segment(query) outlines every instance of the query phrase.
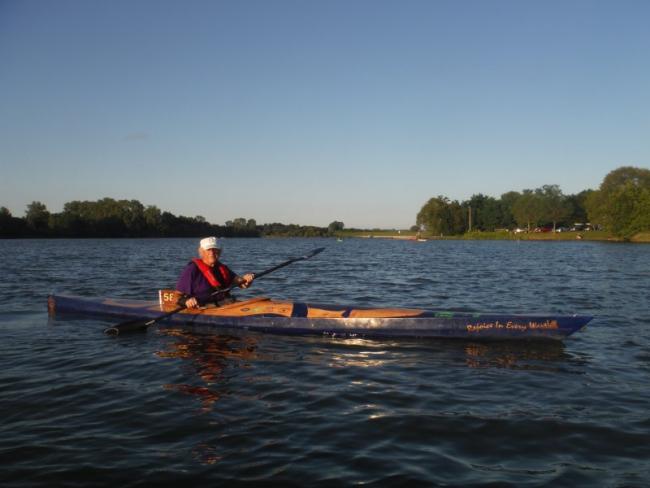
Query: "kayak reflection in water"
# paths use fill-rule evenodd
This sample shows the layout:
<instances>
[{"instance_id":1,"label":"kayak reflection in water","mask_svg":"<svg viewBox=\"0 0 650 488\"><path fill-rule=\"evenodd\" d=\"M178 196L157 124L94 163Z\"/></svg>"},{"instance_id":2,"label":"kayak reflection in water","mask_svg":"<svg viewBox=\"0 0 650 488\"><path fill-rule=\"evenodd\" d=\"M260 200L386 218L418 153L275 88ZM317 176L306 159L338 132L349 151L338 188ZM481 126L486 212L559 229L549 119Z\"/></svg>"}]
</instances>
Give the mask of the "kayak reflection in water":
<instances>
[{"instance_id":1,"label":"kayak reflection in water","mask_svg":"<svg viewBox=\"0 0 650 488\"><path fill-rule=\"evenodd\" d=\"M257 340L251 336L240 336L228 334L204 335L197 335L186 332L181 329L165 328L160 332L172 340L164 342L164 350L157 351L156 355L161 358L181 359L190 362L201 381L196 382L191 374L187 379L187 383L165 384L164 389L176 391L190 395L200 400L203 413L211 410L214 403L227 393L227 384L229 380L228 369L236 369L248 366L257 356Z\"/></svg>"},{"instance_id":2,"label":"kayak reflection in water","mask_svg":"<svg viewBox=\"0 0 650 488\"><path fill-rule=\"evenodd\" d=\"M212 295L216 290L237 286L244 288L248 288L256 277L251 273L240 276L235 273L227 266L219 261L223 246L222 242L217 237L206 237L200 241L198 251L199 259L192 259L183 270L176 285L176 290L182 295L178 303L192 309L213 304L219 306L232 303L236 300L228 292L221 294Z\"/></svg>"}]
</instances>

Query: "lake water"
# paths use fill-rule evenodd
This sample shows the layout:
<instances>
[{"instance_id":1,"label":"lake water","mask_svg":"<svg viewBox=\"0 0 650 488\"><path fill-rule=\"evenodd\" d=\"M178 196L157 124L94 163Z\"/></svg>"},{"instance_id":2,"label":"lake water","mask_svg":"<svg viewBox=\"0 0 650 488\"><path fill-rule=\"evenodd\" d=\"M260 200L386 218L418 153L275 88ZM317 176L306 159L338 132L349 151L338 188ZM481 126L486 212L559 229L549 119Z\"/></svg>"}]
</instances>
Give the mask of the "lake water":
<instances>
[{"instance_id":1,"label":"lake water","mask_svg":"<svg viewBox=\"0 0 650 488\"><path fill-rule=\"evenodd\" d=\"M258 486L265 483L289 486L393 486L649 486L650 471L650 246L585 242L438 241L416 242L375 239L227 239L223 260L238 272L259 271L323 245L327 251L259 279L249 291L236 292L242 297L265 296L323 303L408 306L471 311L553 312L595 315L590 327L560 343L477 343L465 341L369 340L284 336L226 331L212 335L196 335L179 328L153 328L147 333L108 338L101 331L116 320L85 317L47 317L45 300L49 292L154 299L158 288L173 286L180 270L195 251L197 239L103 240L0 240L0 486L88 486L197 485Z\"/></svg>"}]
</instances>

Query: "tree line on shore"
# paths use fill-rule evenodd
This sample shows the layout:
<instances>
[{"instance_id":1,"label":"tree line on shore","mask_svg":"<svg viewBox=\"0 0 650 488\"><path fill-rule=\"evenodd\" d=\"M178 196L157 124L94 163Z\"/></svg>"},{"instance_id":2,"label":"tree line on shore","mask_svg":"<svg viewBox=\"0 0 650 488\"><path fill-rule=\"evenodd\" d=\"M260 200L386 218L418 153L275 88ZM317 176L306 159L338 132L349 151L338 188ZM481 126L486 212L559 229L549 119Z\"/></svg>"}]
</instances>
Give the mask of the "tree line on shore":
<instances>
[{"instance_id":1,"label":"tree line on shore","mask_svg":"<svg viewBox=\"0 0 650 488\"><path fill-rule=\"evenodd\" d=\"M190 217L178 216L152 205L145 206L137 200L117 200L110 198L104 198L96 201L72 201L65 204L62 212L52 214L42 202L34 201L28 205L24 217L14 217L6 207L0 207L0 237L10 238L23 237L192 237L208 235L217 235L223 237L325 237L333 235L337 231L343 230L344 224L335 220L328 227L306 226L291 224L273 223L258 225L254 219L237 218L222 225L211 224L201 216Z\"/></svg>"},{"instance_id":2,"label":"tree line on shore","mask_svg":"<svg viewBox=\"0 0 650 488\"><path fill-rule=\"evenodd\" d=\"M422 230L433 235L458 235L473 231L494 231L500 229L512 230L517 227L530 231L537 227L548 227L554 231L562 227L570 227L575 223L589 223L596 228L601 228L615 236L628 239L638 233L650 230L650 170L626 166L609 172L597 190L585 190L577 194L565 195L558 185L545 185L536 189L526 189L521 192L513 191L504 193L499 199L481 194L474 195L468 200L460 202L440 196L429 199L417 213L415 230Z\"/></svg>"},{"instance_id":3,"label":"tree line on shore","mask_svg":"<svg viewBox=\"0 0 650 488\"><path fill-rule=\"evenodd\" d=\"M539 226L548 226L554 230L581 222L606 230L615 236L627 239L638 233L650 231L650 170L628 166L619 168L607 174L597 190L587 190L571 195L565 195L558 185L544 185L538 189L506 192L499 199L477 193L468 200L460 202L440 196L429 199L418 212L412 231L423 231L432 235L460 235L469 232L522 228L529 231ZM65 204L62 212L52 214L42 202L34 201L28 205L24 217L14 217L6 207L0 207L0 238L27 237L194 237L204 235L216 235L224 237L326 237L335 235L344 229L343 222L335 221L324 227L276 223L259 224L253 219L236 218L221 225L210 224L201 216L190 217L178 216L152 205L146 206L136 200L119 200L104 198L96 201L72 201Z\"/></svg>"}]
</instances>

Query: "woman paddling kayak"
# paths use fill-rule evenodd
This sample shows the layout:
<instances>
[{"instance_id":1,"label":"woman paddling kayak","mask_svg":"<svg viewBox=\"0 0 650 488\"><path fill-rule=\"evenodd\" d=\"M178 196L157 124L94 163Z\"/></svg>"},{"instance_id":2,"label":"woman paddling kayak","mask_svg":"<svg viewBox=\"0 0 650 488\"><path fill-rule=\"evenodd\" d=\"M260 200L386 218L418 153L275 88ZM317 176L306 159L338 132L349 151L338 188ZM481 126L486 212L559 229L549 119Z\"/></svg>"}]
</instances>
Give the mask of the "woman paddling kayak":
<instances>
[{"instance_id":1,"label":"woman paddling kayak","mask_svg":"<svg viewBox=\"0 0 650 488\"><path fill-rule=\"evenodd\" d=\"M256 277L251 273L240 276L235 273L226 265L219 261L223 246L221 241L216 237L207 237L200 240L198 250L199 258L192 259L183 270L176 285L176 291L182 295L179 304L191 308L197 308L201 306L212 304L219 306L232 303L236 300L228 292L221 294L212 295L215 291L236 286L243 288L248 288Z\"/></svg>"}]
</instances>

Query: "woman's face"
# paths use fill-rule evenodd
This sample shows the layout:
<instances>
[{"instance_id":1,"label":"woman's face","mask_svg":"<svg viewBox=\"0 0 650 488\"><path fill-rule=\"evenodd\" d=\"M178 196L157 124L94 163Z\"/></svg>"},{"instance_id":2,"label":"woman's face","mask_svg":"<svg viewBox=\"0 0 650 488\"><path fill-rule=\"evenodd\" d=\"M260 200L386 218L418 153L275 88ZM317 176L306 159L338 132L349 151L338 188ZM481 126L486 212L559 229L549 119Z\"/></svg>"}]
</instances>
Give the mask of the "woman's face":
<instances>
[{"instance_id":1,"label":"woman's face","mask_svg":"<svg viewBox=\"0 0 650 488\"><path fill-rule=\"evenodd\" d=\"M202 261L207 265L211 267L215 265L219 258L221 251L218 249L213 248L213 249L204 250L203 248L199 248L199 253Z\"/></svg>"}]
</instances>

